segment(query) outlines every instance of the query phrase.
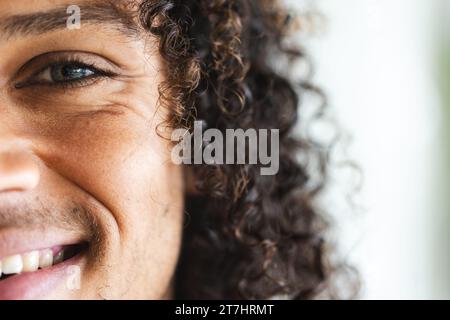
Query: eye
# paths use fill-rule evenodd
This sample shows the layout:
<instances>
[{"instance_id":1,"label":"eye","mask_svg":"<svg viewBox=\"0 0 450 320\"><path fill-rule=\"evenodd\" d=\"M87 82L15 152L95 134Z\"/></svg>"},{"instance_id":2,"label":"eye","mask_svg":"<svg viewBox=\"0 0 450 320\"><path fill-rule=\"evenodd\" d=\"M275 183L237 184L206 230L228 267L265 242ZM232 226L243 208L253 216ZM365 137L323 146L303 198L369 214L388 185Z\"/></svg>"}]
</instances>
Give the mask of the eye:
<instances>
[{"instance_id":1,"label":"eye","mask_svg":"<svg viewBox=\"0 0 450 320\"><path fill-rule=\"evenodd\" d=\"M39 82L56 83L76 81L91 77L96 75L96 71L89 67L83 65L71 63L65 64L59 64L48 67L35 76L35 80Z\"/></svg>"},{"instance_id":2,"label":"eye","mask_svg":"<svg viewBox=\"0 0 450 320\"><path fill-rule=\"evenodd\" d=\"M80 81L102 75L95 68L79 63L58 63L47 67L35 75L32 80L34 83L55 84L67 83Z\"/></svg>"},{"instance_id":3,"label":"eye","mask_svg":"<svg viewBox=\"0 0 450 320\"><path fill-rule=\"evenodd\" d=\"M43 86L59 88L73 88L89 86L100 80L117 76L117 73L111 71L111 64L104 59L94 55L77 53L73 54L62 54L50 53L33 59L22 67L19 72L30 73L23 80L15 84L15 88L19 89L31 87L36 87Z\"/></svg>"}]
</instances>

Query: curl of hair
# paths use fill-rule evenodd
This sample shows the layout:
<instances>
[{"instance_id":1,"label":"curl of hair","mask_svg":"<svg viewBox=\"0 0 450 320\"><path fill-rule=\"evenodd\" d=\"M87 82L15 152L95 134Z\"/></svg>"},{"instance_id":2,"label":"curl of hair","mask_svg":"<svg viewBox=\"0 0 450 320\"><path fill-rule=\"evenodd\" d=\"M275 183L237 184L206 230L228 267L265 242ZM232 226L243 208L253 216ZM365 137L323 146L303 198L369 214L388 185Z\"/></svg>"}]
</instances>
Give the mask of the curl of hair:
<instances>
[{"instance_id":1,"label":"curl of hair","mask_svg":"<svg viewBox=\"0 0 450 320\"><path fill-rule=\"evenodd\" d=\"M321 92L306 80L297 85L276 71L271 62L274 57L285 57L292 61L305 59L303 51L285 47L283 41L289 33L291 17L283 11L278 0L150 0L142 2L139 9L141 25L158 39L160 53L166 65L166 78L160 89L161 103L172 111L166 123L175 128L192 128L195 120L203 120L207 128L216 128L223 132L227 129L280 129L280 170L276 176L261 176L258 165L192 165L198 194L185 196L189 215L176 280L176 297L191 299L264 299L280 296L295 299L314 298L327 288L334 267L328 261L328 246L323 236L327 224L314 200L326 183L326 150L319 148L310 140L292 136L292 130L297 123L302 93L308 91ZM320 164L320 173L312 184L310 169L306 164L300 164L297 158L298 153L317 159Z\"/></svg>"}]
</instances>

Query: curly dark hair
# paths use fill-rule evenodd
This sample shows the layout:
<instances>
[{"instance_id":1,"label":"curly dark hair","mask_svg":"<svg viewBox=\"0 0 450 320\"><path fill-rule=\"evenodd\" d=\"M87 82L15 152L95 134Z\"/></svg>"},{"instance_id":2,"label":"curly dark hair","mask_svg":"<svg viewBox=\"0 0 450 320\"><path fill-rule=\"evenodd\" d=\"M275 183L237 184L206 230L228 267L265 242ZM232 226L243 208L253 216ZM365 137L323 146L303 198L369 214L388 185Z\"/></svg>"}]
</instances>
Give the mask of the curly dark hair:
<instances>
[{"instance_id":1,"label":"curly dark hair","mask_svg":"<svg viewBox=\"0 0 450 320\"><path fill-rule=\"evenodd\" d=\"M166 78L160 88L161 104L171 110L169 125L174 128L192 128L195 120L202 120L208 128L225 129L280 129L280 170L276 176L261 176L258 165L196 165L191 167L197 193L186 195L186 223L183 246L175 281L177 299L266 299L276 297L295 299L307 299L316 297L328 287L330 278L336 267L330 263L328 245L323 236L328 224L315 200L325 185L327 178L327 149L319 146L310 139L295 136L292 130L297 125L303 92L322 93L307 79L295 82L272 65L274 60L284 58L292 63L306 60L303 50L288 46L285 42L295 19L285 11L278 0L148 0L141 3L139 9L140 21L144 28L158 39L160 53L165 63ZM298 153L317 161L320 165L317 174L309 165L298 160Z\"/></svg>"}]
</instances>

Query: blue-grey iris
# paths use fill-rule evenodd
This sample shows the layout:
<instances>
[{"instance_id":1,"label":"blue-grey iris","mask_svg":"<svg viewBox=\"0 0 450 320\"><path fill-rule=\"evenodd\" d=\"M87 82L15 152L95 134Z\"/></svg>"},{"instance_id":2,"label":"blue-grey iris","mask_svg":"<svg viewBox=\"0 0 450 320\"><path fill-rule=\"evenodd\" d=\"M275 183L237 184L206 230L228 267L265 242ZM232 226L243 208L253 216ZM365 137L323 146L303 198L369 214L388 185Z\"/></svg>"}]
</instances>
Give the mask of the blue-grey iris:
<instances>
[{"instance_id":1,"label":"blue-grey iris","mask_svg":"<svg viewBox=\"0 0 450 320\"><path fill-rule=\"evenodd\" d=\"M83 79L93 75L94 71L86 67L69 65L60 65L52 67L51 72L51 76L53 81L57 82L61 82L77 80Z\"/></svg>"}]
</instances>

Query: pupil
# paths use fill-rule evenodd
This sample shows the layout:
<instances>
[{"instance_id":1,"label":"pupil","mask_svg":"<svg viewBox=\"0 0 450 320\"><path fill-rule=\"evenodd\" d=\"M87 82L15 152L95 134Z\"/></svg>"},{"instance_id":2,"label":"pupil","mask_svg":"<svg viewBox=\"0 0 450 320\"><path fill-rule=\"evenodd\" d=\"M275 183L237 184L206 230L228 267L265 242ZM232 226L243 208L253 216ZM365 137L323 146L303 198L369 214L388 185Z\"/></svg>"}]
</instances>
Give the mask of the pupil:
<instances>
[{"instance_id":1,"label":"pupil","mask_svg":"<svg viewBox=\"0 0 450 320\"><path fill-rule=\"evenodd\" d=\"M75 66L71 66L65 65L67 66L61 66L53 68L52 73L52 78L56 81L66 81L75 80L79 79L84 78L92 74L92 72L88 69L80 67Z\"/></svg>"}]
</instances>

